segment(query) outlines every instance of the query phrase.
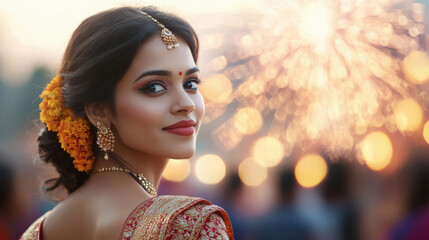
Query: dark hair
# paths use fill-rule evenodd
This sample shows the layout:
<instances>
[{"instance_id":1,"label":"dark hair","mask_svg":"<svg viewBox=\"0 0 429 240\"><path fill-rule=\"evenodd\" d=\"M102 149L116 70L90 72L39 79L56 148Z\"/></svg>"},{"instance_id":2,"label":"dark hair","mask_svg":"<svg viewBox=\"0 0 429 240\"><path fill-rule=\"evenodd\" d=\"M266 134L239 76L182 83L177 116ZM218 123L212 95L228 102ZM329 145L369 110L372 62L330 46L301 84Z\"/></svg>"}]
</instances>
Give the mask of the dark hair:
<instances>
[{"instance_id":1,"label":"dark hair","mask_svg":"<svg viewBox=\"0 0 429 240\"><path fill-rule=\"evenodd\" d=\"M178 37L185 41L189 47L196 63L197 61L199 46L198 39L192 27L184 20L174 15L162 12L153 7L146 7L139 9L128 7L120 7L98 13L84 20L74 32L67 46L59 72L63 79L63 92L66 106L72 110L77 117L85 116L84 104L91 103L107 104L115 115L114 102L114 90L118 81L126 72L139 49L150 37L160 34L160 28L153 20L142 14L140 10L146 12L161 23ZM46 180L42 189L46 192L51 191L62 184L70 194L83 184L89 174L76 170L73 166L71 156L62 149L58 141L57 133L43 128L38 139L39 157L42 161L54 164L59 174L58 178ZM91 125L91 134L95 140L96 129ZM93 143L94 153L98 151Z\"/></svg>"}]
</instances>

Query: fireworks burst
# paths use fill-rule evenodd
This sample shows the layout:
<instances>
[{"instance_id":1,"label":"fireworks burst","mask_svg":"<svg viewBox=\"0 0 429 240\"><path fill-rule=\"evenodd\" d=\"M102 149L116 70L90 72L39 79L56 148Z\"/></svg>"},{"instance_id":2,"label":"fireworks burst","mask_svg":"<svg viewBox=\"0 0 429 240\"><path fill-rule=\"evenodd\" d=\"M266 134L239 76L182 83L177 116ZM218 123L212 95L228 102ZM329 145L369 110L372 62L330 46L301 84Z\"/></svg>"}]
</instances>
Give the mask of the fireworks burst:
<instances>
[{"instance_id":1,"label":"fireworks burst","mask_svg":"<svg viewBox=\"0 0 429 240\"><path fill-rule=\"evenodd\" d=\"M213 35L206 39L225 53L216 57L211 61L212 70L223 73L208 78L201 89L206 98L208 109L206 123L225 116L226 108L229 104L236 102L239 106L234 116L228 118L214 133L219 143L228 149L235 148L245 135L252 134L260 130L263 125L269 125L268 134L283 143L285 156L289 155L295 146L319 144L332 156L338 156L352 152L356 145L356 139L367 132L369 128L385 128L390 132L398 131L394 108L401 99L410 98L423 102L423 98L415 86L406 81L403 76L401 63L403 58L411 52L419 49L419 38L424 32L422 5L402 1L386 0L379 1L363 0L332 0L328 1L314 0L291 0L287 1L277 1L262 11L264 15L246 19L228 35L228 40L232 39L233 47L222 43L222 36ZM403 10L405 6L413 6L409 11Z\"/></svg>"}]
</instances>

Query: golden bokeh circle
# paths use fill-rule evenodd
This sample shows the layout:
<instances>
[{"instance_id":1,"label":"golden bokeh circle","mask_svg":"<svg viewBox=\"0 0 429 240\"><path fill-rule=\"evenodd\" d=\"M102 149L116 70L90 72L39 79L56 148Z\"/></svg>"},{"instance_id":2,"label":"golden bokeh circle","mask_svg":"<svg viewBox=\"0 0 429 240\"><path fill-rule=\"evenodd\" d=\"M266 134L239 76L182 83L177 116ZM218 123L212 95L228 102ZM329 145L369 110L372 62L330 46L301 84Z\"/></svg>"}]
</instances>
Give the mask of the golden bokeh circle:
<instances>
[{"instance_id":1,"label":"golden bokeh circle","mask_svg":"<svg viewBox=\"0 0 429 240\"><path fill-rule=\"evenodd\" d=\"M371 133L367 135L361 144L361 148L363 159L364 157L365 162L369 168L375 171L380 171L387 167L391 161L393 154L393 147L391 142L389 138L385 133L378 131Z\"/></svg>"},{"instance_id":2,"label":"golden bokeh circle","mask_svg":"<svg viewBox=\"0 0 429 240\"><path fill-rule=\"evenodd\" d=\"M226 103L229 101L232 91L232 84L229 78L223 74L219 74L209 77L205 80L203 82L199 88L200 91L203 96L207 99L214 102L219 103Z\"/></svg>"},{"instance_id":3,"label":"golden bokeh circle","mask_svg":"<svg viewBox=\"0 0 429 240\"><path fill-rule=\"evenodd\" d=\"M416 50L416 51L411 52L410 54L405 57L402 63L403 71L407 80L414 84L421 84L429 80L429 57L425 52Z\"/></svg>"},{"instance_id":4,"label":"golden bokeh circle","mask_svg":"<svg viewBox=\"0 0 429 240\"><path fill-rule=\"evenodd\" d=\"M237 112L234 116L234 125L236 129L240 132L244 134L252 134L258 131L259 131L263 124L263 119L260 112L256 109L249 107L244 107L237 111Z\"/></svg>"},{"instance_id":5,"label":"golden bokeh circle","mask_svg":"<svg viewBox=\"0 0 429 240\"><path fill-rule=\"evenodd\" d=\"M267 167L272 167L276 166L280 163L284 156L284 147L281 142L274 138L269 136L266 136L261 138L256 141L253 147L253 156L256 162L262 166Z\"/></svg>"},{"instance_id":6,"label":"golden bokeh circle","mask_svg":"<svg viewBox=\"0 0 429 240\"><path fill-rule=\"evenodd\" d=\"M399 130L403 132L409 132L416 131L420 126L423 119L423 111L419 104L414 100L410 98L407 98L400 101L396 106L394 111L396 124Z\"/></svg>"},{"instance_id":7,"label":"golden bokeh circle","mask_svg":"<svg viewBox=\"0 0 429 240\"><path fill-rule=\"evenodd\" d=\"M166 166L162 175L164 179L175 182L181 182L183 181L190 175L191 169L190 163L188 159L170 159Z\"/></svg>"},{"instance_id":8,"label":"golden bokeh circle","mask_svg":"<svg viewBox=\"0 0 429 240\"><path fill-rule=\"evenodd\" d=\"M239 167L238 172L240 178L243 183L249 186L258 186L264 182L267 177L267 168L262 166L254 161L252 158L248 158L240 163Z\"/></svg>"},{"instance_id":9,"label":"golden bokeh circle","mask_svg":"<svg viewBox=\"0 0 429 240\"><path fill-rule=\"evenodd\" d=\"M197 179L206 184L214 184L218 183L225 177L226 171L226 167L224 162L219 156L212 154L206 154L197 159L195 166L195 172Z\"/></svg>"},{"instance_id":10,"label":"golden bokeh circle","mask_svg":"<svg viewBox=\"0 0 429 240\"><path fill-rule=\"evenodd\" d=\"M302 157L298 162L295 167L295 177L300 185L306 188L311 188L316 186L326 177L328 170L327 165L324 159L320 155L316 154L307 154Z\"/></svg>"}]
</instances>

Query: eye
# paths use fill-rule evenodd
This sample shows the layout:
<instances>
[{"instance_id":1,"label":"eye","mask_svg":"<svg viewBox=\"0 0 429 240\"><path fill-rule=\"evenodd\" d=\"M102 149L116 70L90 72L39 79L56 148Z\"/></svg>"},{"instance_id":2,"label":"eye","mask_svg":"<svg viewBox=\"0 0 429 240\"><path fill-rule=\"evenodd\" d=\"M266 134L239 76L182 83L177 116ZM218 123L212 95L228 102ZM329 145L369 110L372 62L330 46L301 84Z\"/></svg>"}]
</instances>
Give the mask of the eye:
<instances>
[{"instance_id":1,"label":"eye","mask_svg":"<svg viewBox=\"0 0 429 240\"><path fill-rule=\"evenodd\" d=\"M146 85L140 89L143 93L150 94L155 94L167 89L160 83L158 82L153 82Z\"/></svg>"},{"instance_id":2,"label":"eye","mask_svg":"<svg viewBox=\"0 0 429 240\"><path fill-rule=\"evenodd\" d=\"M186 89L193 90L197 90L198 88L198 84L199 84L201 80L199 79L194 78L187 80L184 85L185 90Z\"/></svg>"}]
</instances>

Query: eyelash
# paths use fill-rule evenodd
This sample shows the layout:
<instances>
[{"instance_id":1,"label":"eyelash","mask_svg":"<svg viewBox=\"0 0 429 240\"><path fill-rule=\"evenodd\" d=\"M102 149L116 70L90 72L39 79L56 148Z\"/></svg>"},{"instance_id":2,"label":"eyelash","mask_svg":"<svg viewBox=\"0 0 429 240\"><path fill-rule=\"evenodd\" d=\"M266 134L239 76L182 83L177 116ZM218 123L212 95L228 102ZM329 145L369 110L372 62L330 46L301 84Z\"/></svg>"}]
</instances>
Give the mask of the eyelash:
<instances>
[{"instance_id":1,"label":"eyelash","mask_svg":"<svg viewBox=\"0 0 429 240\"><path fill-rule=\"evenodd\" d=\"M189 84L187 83L192 83L192 82L196 84L196 87L188 89L191 90L197 90L198 88L199 83L200 85L201 80L196 78L190 78L192 79L188 79L185 83L184 85Z\"/></svg>"},{"instance_id":2,"label":"eyelash","mask_svg":"<svg viewBox=\"0 0 429 240\"><path fill-rule=\"evenodd\" d=\"M155 82L157 81L153 82L152 82L146 85L140 89L143 93L150 94L156 94L162 91L164 91L163 90L153 91L150 90L154 88L152 87L161 86L164 90L166 89L162 83L160 82ZM197 86L192 88L187 88L187 90L196 91L198 88L198 86L201 81L200 79L194 78L189 78L184 84L184 86L190 83L196 83Z\"/></svg>"}]
</instances>

